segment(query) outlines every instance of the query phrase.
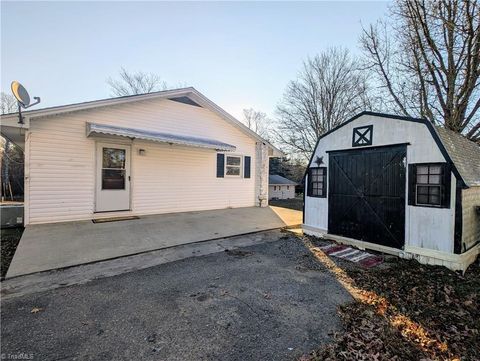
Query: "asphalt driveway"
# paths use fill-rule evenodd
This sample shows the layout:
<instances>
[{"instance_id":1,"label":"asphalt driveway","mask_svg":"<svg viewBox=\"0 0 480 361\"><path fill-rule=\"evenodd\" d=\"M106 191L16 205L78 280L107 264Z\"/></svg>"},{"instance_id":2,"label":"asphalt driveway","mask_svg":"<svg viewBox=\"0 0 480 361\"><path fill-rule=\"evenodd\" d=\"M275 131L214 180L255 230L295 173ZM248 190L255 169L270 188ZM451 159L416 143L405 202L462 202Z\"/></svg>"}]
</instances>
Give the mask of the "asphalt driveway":
<instances>
[{"instance_id":1,"label":"asphalt driveway","mask_svg":"<svg viewBox=\"0 0 480 361\"><path fill-rule=\"evenodd\" d=\"M32 355L34 360L263 360L291 360L327 341L331 332L341 327L336 312L336 305L350 300L350 296L327 270L316 261L295 237L286 235L277 241L200 257L190 258L118 276L96 280L88 283L2 301L1 324L2 357L12 355Z\"/></svg>"}]
</instances>

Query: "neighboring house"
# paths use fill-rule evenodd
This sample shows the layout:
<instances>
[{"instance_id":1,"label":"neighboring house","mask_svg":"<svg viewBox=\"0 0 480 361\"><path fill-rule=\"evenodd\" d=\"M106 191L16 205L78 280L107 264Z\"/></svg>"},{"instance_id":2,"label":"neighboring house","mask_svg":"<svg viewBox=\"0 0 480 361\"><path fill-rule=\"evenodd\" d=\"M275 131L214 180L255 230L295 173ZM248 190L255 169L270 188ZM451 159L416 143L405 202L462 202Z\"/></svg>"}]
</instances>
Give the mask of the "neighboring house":
<instances>
[{"instance_id":1,"label":"neighboring house","mask_svg":"<svg viewBox=\"0 0 480 361\"><path fill-rule=\"evenodd\" d=\"M295 189L296 183L290 180L279 175L269 175L269 199L288 199L295 198Z\"/></svg>"},{"instance_id":2,"label":"neighboring house","mask_svg":"<svg viewBox=\"0 0 480 361\"><path fill-rule=\"evenodd\" d=\"M463 270L475 260L480 248L480 149L478 145L451 131L434 126L427 120L368 112L363 112L320 137L307 169L304 221L304 231L309 234L318 235L327 233L338 241L418 260L423 263L443 265L453 269Z\"/></svg>"},{"instance_id":3,"label":"neighboring house","mask_svg":"<svg viewBox=\"0 0 480 361\"><path fill-rule=\"evenodd\" d=\"M20 126L17 114L3 115L1 133L25 149L25 224L31 224L83 220L107 216L140 215L218 209L233 207L267 206L268 157L283 155L275 148L193 88L185 88L138 95L121 97L23 112L25 124Z\"/></svg>"}]
</instances>

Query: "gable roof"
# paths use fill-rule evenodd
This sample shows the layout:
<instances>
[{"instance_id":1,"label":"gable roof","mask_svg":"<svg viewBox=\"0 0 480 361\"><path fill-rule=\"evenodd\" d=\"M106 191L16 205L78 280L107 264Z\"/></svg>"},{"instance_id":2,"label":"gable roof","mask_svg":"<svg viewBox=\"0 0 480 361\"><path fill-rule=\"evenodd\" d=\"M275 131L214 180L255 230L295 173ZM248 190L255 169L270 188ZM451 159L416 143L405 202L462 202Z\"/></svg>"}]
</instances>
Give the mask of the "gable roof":
<instances>
[{"instance_id":1,"label":"gable roof","mask_svg":"<svg viewBox=\"0 0 480 361\"><path fill-rule=\"evenodd\" d=\"M49 107L41 109L22 111L24 118L29 120L45 116L55 115L84 110L127 103L153 99L167 99L208 109L249 136L269 146L273 152L273 156L284 156L283 152L271 144L209 99L193 87L182 88L155 92L145 94L131 95L97 100L58 106ZM1 115L0 118L5 120L18 117L18 113L12 113Z\"/></svg>"},{"instance_id":2,"label":"gable roof","mask_svg":"<svg viewBox=\"0 0 480 361\"><path fill-rule=\"evenodd\" d=\"M297 185L297 183L281 176L279 175L269 175L269 185Z\"/></svg>"},{"instance_id":3,"label":"gable roof","mask_svg":"<svg viewBox=\"0 0 480 361\"><path fill-rule=\"evenodd\" d=\"M455 132L442 127L436 127L436 130L441 140L462 178L467 186L480 186L480 146L461 135Z\"/></svg>"},{"instance_id":4,"label":"gable roof","mask_svg":"<svg viewBox=\"0 0 480 361\"><path fill-rule=\"evenodd\" d=\"M424 118L418 118L382 113L367 111L363 111L322 135L318 139L304 175L305 177L312 163L315 152L321 139L362 116L366 115L394 119L420 123L426 126L442 154L447 161L452 164L452 170L456 177L467 187L480 185L480 172L478 164L478 160L480 156L478 146L464 137L452 131L439 127L436 128L430 121ZM462 172L458 171L461 167ZM477 161L475 165L472 164Z\"/></svg>"}]
</instances>

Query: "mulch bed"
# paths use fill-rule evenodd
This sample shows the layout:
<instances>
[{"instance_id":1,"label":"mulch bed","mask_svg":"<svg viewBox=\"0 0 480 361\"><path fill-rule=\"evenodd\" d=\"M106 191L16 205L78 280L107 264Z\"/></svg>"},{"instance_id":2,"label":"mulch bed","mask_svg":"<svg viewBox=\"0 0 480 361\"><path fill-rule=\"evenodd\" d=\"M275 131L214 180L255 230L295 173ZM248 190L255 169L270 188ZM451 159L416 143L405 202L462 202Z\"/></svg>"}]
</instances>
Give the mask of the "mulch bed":
<instances>
[{"instance_id":1,"label":"mulch bed","mask_svg":"<svg viewBox=\"0 0 480 361\"><path fill-rule=\"evenodd\" d=\"M24 229L22 228L15 228L11 229L1 229L1 253L0 274L2 280L6 274L19 242Z\"/></svg>"},{"instance_id":2,"label":"mulch bed","mask_svg":"<svg viewBox=\"0 0 480 361\"><path fill-rule=\"evenodd\" d=\"M349 291L353 291L355 301L340 307L338 311L343 323L343 330L333 335L333 342L301 358L301 361L340 360L480 360L480 266L478 261L468 269L465 275L440 267L422 265L415 261L395 258L389 258L383 266L365 269L342 260L329 261L325 255L319 254L318 258L330 264L328 268L334 273Z\"/></svg>"}]
</instances>

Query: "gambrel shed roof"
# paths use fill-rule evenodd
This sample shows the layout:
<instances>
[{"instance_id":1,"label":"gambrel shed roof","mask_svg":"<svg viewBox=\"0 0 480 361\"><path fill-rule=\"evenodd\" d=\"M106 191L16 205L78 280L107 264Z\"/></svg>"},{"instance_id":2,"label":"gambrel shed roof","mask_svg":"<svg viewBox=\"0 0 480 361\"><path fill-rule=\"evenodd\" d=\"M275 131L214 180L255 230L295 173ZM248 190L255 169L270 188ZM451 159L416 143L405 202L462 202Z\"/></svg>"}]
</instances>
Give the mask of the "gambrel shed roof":
<instances>
[{"instance_id":1,"label":"gambrel shed roof","mask_svg":"<svg viewBox=\"0 0 480 361\"><path fill-rule=\"evenodd\" d=\"M429 120L422 118L416 118L375 112L367 111L363 111L319 137L315 149L316 149L321 139L364 115L408 121L413 122L422 123L427 127L442 153L448 162L451 162L453 166L453 171L457 178L462 180L466 187L480 186L480 146L461 135L455 132L442 127L434 126ZM312 165L314 152L308 164L307 169Z\"/></svg>"},{"instance_id":2,"label":"gambrel shed roof","mask_svg":"<svg viewBox=\"0 0 480 361\"><path fill-rule=\"evenodd\" d=\"M437 127L436 130L442 142L461 176L467 186L480 186L480 146L461 135L453 131L441 127Z\"/></svg>"}]
</instances>

